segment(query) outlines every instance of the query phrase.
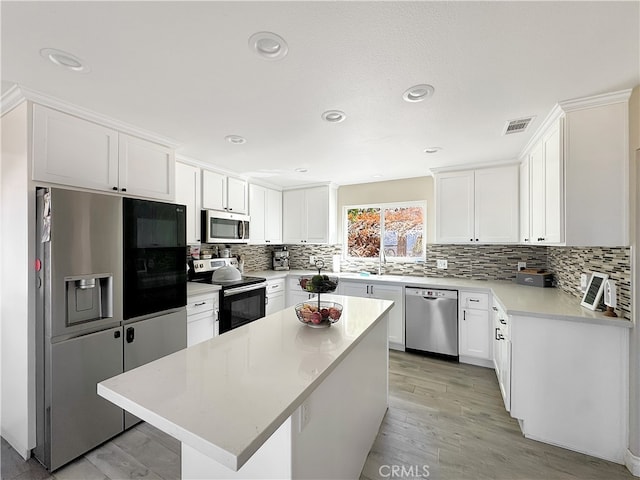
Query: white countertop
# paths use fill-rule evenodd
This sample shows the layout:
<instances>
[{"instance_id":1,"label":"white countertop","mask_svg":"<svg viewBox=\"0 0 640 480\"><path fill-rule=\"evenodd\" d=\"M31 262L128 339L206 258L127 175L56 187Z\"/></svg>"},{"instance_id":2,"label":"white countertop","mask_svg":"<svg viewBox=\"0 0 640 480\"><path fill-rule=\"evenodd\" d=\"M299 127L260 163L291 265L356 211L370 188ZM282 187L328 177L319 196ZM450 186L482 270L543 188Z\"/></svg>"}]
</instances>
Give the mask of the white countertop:
<instances>
[{"instance_id":1,"label":"white countertop","mask_svg":"<svg viewBox=\"0 0 640 480\"><path fill-rule=\"evenodd\" d=\"M340 302L344 308L340 321L328 328L318 329L307 327L298 320L292 307L99 383L98 394L231 469L239 469L347 355L393 305L391 301L323 294L323 300Z\"/></svg>"},{"instance_id":2,"label":"white countertop","mask_svg":"<svg viewBox=\"0 0 640 480\"><path fill-rule=\"evenodd\" d=\"M214 285L205 283L195 282L187 282L187 296L202 294L217 292L221 289L220 285Z\"/></svg>"},{"instance_id":3,"label":"white countertop","mask_svg":"<svg viewBox=\"0 0 640 480\"><path fill-rule=\"evenodd\" d=\"M509 281L491 281L446 277L430 277L387 275L378 275L362 276L358 273L343 272L337 273L326 271L328 275L337 276L342 280L350 280L395 285L406 285L442 288L459 289L493 293L508 315L538 317L553 317L566 320L617 326L632 328L634 323L623 318L607 317L602 312L590 310L581 306L579 299L557 288L545 288L520 285ZM315 274L317 270L292 270L285 272L268 271L251 272L251 275L262 276L268 278L280 278L285 275L295 276Z\"/></svg>"}]
</instances>

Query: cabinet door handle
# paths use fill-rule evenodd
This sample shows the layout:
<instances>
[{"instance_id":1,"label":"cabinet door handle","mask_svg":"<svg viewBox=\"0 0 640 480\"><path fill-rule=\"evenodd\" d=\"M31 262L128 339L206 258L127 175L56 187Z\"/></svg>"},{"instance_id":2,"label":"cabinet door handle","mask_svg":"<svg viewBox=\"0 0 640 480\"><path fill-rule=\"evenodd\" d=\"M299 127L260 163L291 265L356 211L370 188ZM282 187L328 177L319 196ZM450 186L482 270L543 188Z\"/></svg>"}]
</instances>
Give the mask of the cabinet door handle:
<instances>
[{"instance_id":1,"label":"cabinet door handle","mask_svg":"<svg viewBox=\"0 0 640 480\"><path fill-rule=\"evenodd\" d=\"M477 238L474 240L477 242L480 240Z\"/></svg>"},{"instance_id":2,"label":"cabinet door handle","mask_svg":"<svg viewBox=\"0 0 640 480\"><path fill-rule=\"evenodd\" d=\"M495 340L500 340L499 337L499 328L497 327L495 327L495 334L494 336Z\"/></svg>"},{"instance_id":3,"label":"cabinet door handle","mask_svg":"<svg viewBox=\"0 0 640 480\"><path fill-rule=\"evenodd\" d=\"M135 332L134 327L128 327L126 330L126 339L127 343L132 343L134 340L135 336Z\"/></svg>"},{"instance_id":4,"label":"cabinet door handle","mask_svg":"<svg viewBox=\"0 0 640 480\"><path fill-rule=\"evenodd\" d=\"M474 299L473 298L469 299L470 302L474 302L478 303L481 301L478 299Z\"/></svg>"},{"instance_id":5,"label":"cabinet door handle","mask_svg":"<svg viewBox=\"0 0 640 480\"><path fill-rule=\"evenodd\" d=\"M495 311L498 311L497 307L493 306L492 305L492 309Z\"/></svg>"},{"instance_id":6,"label":"cabinet door handle","mask_svg":"<svg viewBox=\"0 0 640 480\"><path fill-rule=\"evenodd\" d=\"M114 338L120 338L121 333L118 329L118 331L115 331L114 334Z\"/></svg>"},{"instance_id":7,"label":"cabinet door handle","mask_svg":"<svg viewBox=\"0 0 640 480\"><path fill-rule=\"evenodd\" d=\"M122 192L126 192L128 190L126 188L122 188L121 190Z\"/></svg>"},{"instance_id":8,"label":"cabinet door handle","mask_svg":"<svg viewBox=\"0 0 640 480\"><path fill-rule=\"evenodd\" d=\"M507 323L504 319L500 318L499 320L501 324L506 325Z\"/></svg>"},{"instance_id":9,"label":"cabinet door handle","mask_svg":"<svg viewBox=\"0 0 640 480\"><path fill-rule=\"evenodd\" d=\"M117 191L118 189L117 185L116 187L115 185L112 189L112 190Z\"/></svg>"},{"instance_id":10,"label":"cabinet door handle","mask_svg":"<svg viewBox=\"0 0 640 480\"><path fill-rule=\"evenodd\" d=\"M367 285L366 287L367 291L367 296L369 293L369 286Z\"/></svg>"},{"instance_id":11,"label":"cabinet door handle","mask_svg":"<svg viewBox=\"0 0 640 480\"><path fill-rule=\"evenodd\" d=\"M529 239L528 238L524 238L524 242L529 242Z\"/></svg>"},{"instance_id":12,"label":"cabinet door handle","mask_svg":"<svg viewBox=\"0 0 640 480\"><path fill-rule=\"evenodd\" d=\"M373 285L371 285L371 291L370 292L372 296L374 292L373 288Z\"/></svg>"},{"instance_id":13,"label":"cabinet door handle","mask_svg":"<svg viewBox=\"0 0 640 480\"><path fill-rule=\"evenodd\" d=\"M473 238L470 238L470 241L473 242Z\"/></svg>"},{"instance_id":14,"label":"cabinet door handle","mask_svg":"<svg viewBox=\"0 0 640 480\"><path fill-rule=\"evenodd\" d=\"M463 321L466 321L466 310L463 310Z\"/></svg>"},{"instance_id":15,"label":"cabinet door handle","mask_svg":"<svg viewBox=\"0 0 640 480\"><path fill-rule=\"evenodd\" d=\"M202 302L201 302L194 304L195 307L204 305L207 303L204 301Z\"/></svg>"}]
</instances>

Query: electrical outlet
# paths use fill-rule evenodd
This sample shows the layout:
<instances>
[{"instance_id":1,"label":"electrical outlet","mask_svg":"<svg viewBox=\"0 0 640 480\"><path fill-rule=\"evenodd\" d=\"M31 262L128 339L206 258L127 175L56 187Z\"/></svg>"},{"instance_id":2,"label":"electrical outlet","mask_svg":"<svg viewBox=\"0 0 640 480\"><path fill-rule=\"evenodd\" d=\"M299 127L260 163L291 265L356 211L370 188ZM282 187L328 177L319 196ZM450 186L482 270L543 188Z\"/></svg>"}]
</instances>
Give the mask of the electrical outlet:
<instances>
[{"instance_id":1,"label":"electrical outlet","mask_svg":"<svg viewBox=\"0 0 640 480\"><path fill-rule=\"evenodd\" d=\"M437 260L437 269L447 269L448 267L448 262L445 258L445 260Z\"/></svg>"},{"instance_id":2,"label":"electrical outlet","mask_svg":"<svg viewBox=\"0 0 640 480\"><path fill-rule=\"evenodd\" d=\"M301 432L308 424L310 420L310 415L309 406L307 402L301 404L299 411L299 432Z\"/></svg>"},{"instance_id":3,"label":"electrical outlet","mask_svg":"<svg viewBox=\"0 0 640 480\"><path fill-rule=\"evenodd\" d=\"M316 259L314 255L310 255L309 258L309 264L311 265L315 265L315 263Z\"/></svg>"},{"instance_id":4,"label":"electrical outlet","mask_svg":"<svg viewBox=\"0 0 640 480\"><path fill-rule=\"evenodd\" d=\"M583 273L583 274L580 275L580 287L582 292L584 292L586 290L587 286L588 278L587 280L587 275Z\"/></svg>"},{"instance_id":5,"label":"electrical outlet","mask_svg":"<svg viewBox=\"0 0 640 480\"><path fill-rule=\"evenodd\" d=\"M519 271L526 268L526 262L518 262L518 268L517 266L518 271Z\"/></svg>"}]
</instances>

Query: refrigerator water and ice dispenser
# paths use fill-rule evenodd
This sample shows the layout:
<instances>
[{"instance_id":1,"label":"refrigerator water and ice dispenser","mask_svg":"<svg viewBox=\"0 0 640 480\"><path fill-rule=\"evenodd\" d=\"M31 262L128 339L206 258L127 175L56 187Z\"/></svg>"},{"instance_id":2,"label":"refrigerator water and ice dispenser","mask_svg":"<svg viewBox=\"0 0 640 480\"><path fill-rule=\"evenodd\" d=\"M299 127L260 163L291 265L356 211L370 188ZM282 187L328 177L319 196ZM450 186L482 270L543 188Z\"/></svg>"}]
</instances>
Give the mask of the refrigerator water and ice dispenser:
<instances>
[{"instance_id":1,"label":"refrigerator water and ice dispenser","mask_svg":"<svg viewBox=\"0 0 640 480\"><path fill-rule=\"evenodd\" d=\"M83 276L65 277L66 295L66 325L70 326L101 319L113 317L113 277L107 274L95 276Z\"/></svg>"}]
</instances>

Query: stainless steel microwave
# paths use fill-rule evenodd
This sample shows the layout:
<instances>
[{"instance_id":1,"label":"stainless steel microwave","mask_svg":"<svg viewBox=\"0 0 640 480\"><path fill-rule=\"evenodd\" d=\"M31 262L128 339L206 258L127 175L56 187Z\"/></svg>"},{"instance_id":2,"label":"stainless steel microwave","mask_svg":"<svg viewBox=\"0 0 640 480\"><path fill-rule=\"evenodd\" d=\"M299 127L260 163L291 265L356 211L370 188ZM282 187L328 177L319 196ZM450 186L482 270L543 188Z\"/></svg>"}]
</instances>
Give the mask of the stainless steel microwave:
<instances>
[{"instance_id":1,"label":"stainless steel microwave","mask_svg":"<svg viewBox=\"0 0 640 480\"><path fill-rule=\"evenodd\" d=\"M249 222L250 218L248 215L210 210L202 210L202 230L201 234L203 243L221 243L225 244L236 243L249 243Z\"/></svg>"}]
</instances>

